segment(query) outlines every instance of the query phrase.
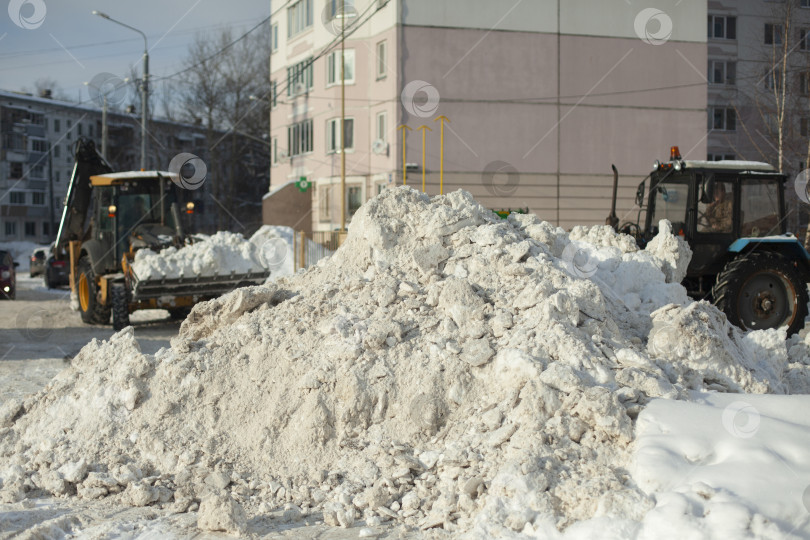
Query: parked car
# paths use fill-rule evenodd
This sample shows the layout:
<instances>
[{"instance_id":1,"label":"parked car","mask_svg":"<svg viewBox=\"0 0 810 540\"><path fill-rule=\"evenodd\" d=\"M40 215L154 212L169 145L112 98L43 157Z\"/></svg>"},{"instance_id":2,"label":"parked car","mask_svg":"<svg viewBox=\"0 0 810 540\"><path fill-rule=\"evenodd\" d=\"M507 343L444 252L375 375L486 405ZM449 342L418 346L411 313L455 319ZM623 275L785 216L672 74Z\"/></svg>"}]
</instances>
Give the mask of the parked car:
<instances>
[{"instance_id":1,"label":"parked car","mask_svg":"<svg viewBox=\"0 0 810 540\"><path fill-rule=\"evenodd\" d=\"M16 295L16 268L20 264L14 262L10 252L0 250L0 299L14 299Z\"/></svg>"},{"instance_id":2,"label":"parked car","mask_svg":"<svg viewBox=\"0 0 810 540\"><path fill-rule=\"evenodd\" d=\"M61 286L65 286L69 284L69 263L64 260L56 260L52 254L49 254L45 265L44 278L45 286L49 288L56 288Z\"/></svg>"},{"instance_id":3,"label":"parked car","mask_svg":"<svg viewBox=\"0 0 810 540\"><path fill-rule=\"evenodd\" d=\"M31 278L44 274L46 261L50 253L50 247L41 247L35 249L30 256L29 274Z\"/></svg>"}]
</instances>

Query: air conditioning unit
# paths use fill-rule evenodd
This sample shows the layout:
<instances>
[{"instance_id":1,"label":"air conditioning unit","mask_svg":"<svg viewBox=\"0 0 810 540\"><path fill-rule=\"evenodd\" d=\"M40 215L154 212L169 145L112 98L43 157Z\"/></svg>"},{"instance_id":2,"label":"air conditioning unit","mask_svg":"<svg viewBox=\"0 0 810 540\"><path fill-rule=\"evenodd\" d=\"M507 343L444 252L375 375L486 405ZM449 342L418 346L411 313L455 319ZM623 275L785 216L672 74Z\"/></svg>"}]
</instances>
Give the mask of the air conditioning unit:
<instances>
[{"instance_id":1,"label":"air conditioning unit","mask_svg":"<svg viewBox=\"0 0 810 540\"><path fill-rule=\"evenodd\" d=\"M299 82L294 85L293 89L293 93L294 95L298 95L304 93L306 90L304 83Z\"/></svg>"},{"instance_id":2,"label":"air conditioning unit","mask_svg":"<svg viewBox=\"0 0 810 540\"><path fill-rule=\"evenodd\" d=\"M288 152L284 150L280 150L279 153L279 159L284 159L288 158Z\"/></svg>"},{"instance_id":3,"label":"air conditioning unit","mask_svg":"<svg viewBox=\"0 0 810 540\"><path fill-rule=\"evenodd\" d=\"M372 144L372 150L374 154L381 155L388 155L389 146L387 142L381 139L376 139Z\"/></svg>"}]
</instances>

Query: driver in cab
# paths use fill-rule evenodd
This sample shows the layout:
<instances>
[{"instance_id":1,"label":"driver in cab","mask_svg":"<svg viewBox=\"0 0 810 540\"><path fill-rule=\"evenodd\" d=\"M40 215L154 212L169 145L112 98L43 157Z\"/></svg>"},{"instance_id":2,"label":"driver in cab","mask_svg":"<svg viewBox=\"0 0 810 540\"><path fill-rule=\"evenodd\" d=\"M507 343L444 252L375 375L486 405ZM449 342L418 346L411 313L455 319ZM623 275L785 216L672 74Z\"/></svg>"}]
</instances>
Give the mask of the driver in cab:
<instances>
[{"instance_id":1,"label":"driver in cab","mask_svg":"<svg viewBox=\"0 0 810 540\"><path fill-rule=\"evenodd\" d=\"M725 185L718 183L714 186L713 200L705 207L704 214L709 227L703 226L703 232L715 232L720 233L731 232L732 228L733 208L733 203L731 195L727 193Z\"/></svg>"}]
</instances>

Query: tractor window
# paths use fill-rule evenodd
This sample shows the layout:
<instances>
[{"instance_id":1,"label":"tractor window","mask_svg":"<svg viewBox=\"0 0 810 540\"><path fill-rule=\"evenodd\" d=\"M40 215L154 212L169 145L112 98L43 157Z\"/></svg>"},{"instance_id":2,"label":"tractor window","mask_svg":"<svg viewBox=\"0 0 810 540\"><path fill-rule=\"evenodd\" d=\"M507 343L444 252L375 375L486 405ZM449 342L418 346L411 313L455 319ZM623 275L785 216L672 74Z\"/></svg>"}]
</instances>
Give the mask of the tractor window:
<instances>
[{"instance_id":1,"label":"tractor window","mask_svg":"<svg viewBox=\"0 0 810 540\"><path fill-rule=\"evenodd\" d=\"M741 188L741 236L759 237L779 234L779 209L778 186L775 180L761 180L759 181L745 181Z\"/></svg>"},{"instance_id":2,"label":"tractor window","mask_svg":"<svg viewBox=\"0 0 810 540\"><path fill-rule=\"evenodd\" d=\"M685 226L688 200L688 184L684 183L664 182L660 182L653 188L655 192L654 214L652 222L653 227L657 227L658 221L662 219L668 219L672 224L676 232Z\"/></svg>"},{"instance_id":3,"label":"tractor window","mask_svg":"<svg viewBox=\"0 0 810 540\"><path fill-rule=\"evenodd\" d=\"M733 186L731 182L727 181L715 181L710 203L705 203L699 202L698 207L698 216L697 231L703 233L731 233L733 226Z\"/></svg>"}]
</instances>

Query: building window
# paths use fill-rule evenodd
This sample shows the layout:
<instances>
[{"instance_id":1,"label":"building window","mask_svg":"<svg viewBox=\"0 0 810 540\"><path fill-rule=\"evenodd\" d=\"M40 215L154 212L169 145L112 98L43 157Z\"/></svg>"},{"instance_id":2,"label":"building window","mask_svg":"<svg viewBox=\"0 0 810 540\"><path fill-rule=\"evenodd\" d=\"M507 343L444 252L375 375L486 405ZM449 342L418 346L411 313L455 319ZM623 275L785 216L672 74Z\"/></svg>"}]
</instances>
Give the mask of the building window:
<instances>
[{"instance_id":1,"label":"building window","mask_svg":"<svg viewBox=\"0 0 810 540\"><path fill-rule=\"evenodd\" d=\"M354 0L327 0L327 3L329 11L329 16L330 20L334 19L344 13L350 14L354 12ZM349 20L346 25L351 24Z\"/></svg>"},{"instance_id":2,"label":"building window","mask_svg":"<svg viewBox=\"0 0 810 540\"><path fill-rule=\"evenodd\" d=\"M43 235L47 237L48 236L50 235L50 230L49 223L47 222L43 222L42 225L42 231Z\"/></svg>"},{"instance_id":3,"label":"building window","mask_svg":"<svg viewBox=\"0 0 810 540\"><path fill-rule=\"evenodd\" d=\"M11 162L9 165L9 179L21 179L23 176L23 164L19 162Z\"/></svg>"},{"instance_id":4,"label":"building window","mask_svg":"<svg viewBox=\"0 0 810 540\"><path fill-rule=\"evenodd\" d=\"M66 151L66 155L65 157L67 162L70 163L71 161L71 149L69 144L66 144L65 147Z\"/></svg>"},{"instance_id":5,"label":"building window","mask_svg":"<svg viewBox=\"0 0 810 540\"><path fill-rule=\"evenodd\" d=\"M727 39L732 40L736 39L736 17L709 15L708 18L708 37L715 39Z\"/></svg>"},{"instance_id":6,"label":"building window","mask_svg":"<svg viewBox=\"0 0 810 540\"><path fill-rule=\"evenodd\" d=\"M271 83L271 108L276 108L277 106L278 91L277 90L277 82L278 81L274 80Z\"/></svg>"},{"instance_id":7,"label":"building window","mask_svg":"<svg viewBox=\"0 0 810 540\"><path fill-rule=\"evenodd\" d=\"M61 181L61 175L59 170L55 171L55 182L58 183Z\"/></svg>"},{"instance_id":8,"label":"building window","mask_svg":"<svg viewBox=\"0 0 810 540\"><path fill-rule=\"evenodd\" d=\"M353 216L362 204L362 186L353 186L347 188L347 203L348 209L347 209L349 216Z\"/></svg>"},{"instance_id":9,"label":"building window","mask_svg":"<svg viewBox=\"0 0 810 540\"><path fill-rule=\"evenodd\" d=\"M381 182L381 183L376 184L376 191L377 195L381 194L385 189L386 187L386 183Z\"/></svg>"},{"instance_id":10,"label":"building window","mask_svg":"<svg viewBox=\"0 0 810 540\"><path fill-rule=\"evenodd\" d=\"M340 51L338 50L329 54L327 58L327 87L340 82L340 64L339 66ZM344 62L344 78L346 83L354 83L355 61L354 49L345 50Z\"/></svg>"},{"instance_id":11,"label":"building window","mask_svg":"<svg viewBox=\"0 0 810 540\"><path fill-rule=\"evenodd\" d=\"M709 82L712 84L717 84L734 85L736 81L736 62L731 61L711 60L709 62Z\"/></svg>"},{"instance_id":12,"label":"building window","mask_svg":"<svg viewBox=\"0 0 810 540\"><path fill-rule=\"evenodd\" d=\"M377 44L376 53L377 51L376 66L376 71L377 79L381 79L386 77L387 72L386 53L387 45L386 41L382 41Z\"/></svg>"},{"instance_id":13,"label":"building window","mask_svg":"<svg viewBox=\"0 0 810 540\"><path fill-rule=\"evenodd\" d=\"M38 152L45 153L47 150L47 144L45 140L32 139L32 152Z\"/></svg>"},{"instance_id":14,"label":"building window","mask_svg":"<svg viewBox=\"0 0 810 540\"><path fill-rule=\"evenodd\" d=\"M275 136L272 140L272 164L277 164L279 160L278 157L278 140Z\"/></svg>"},{"instance_id":15,"label":"building window","mask_svg":"<svg viewBox=\"0 0 810 540\"><path fill-rule=\"evenodd\" d=\"M296 156L313 151L313 119L300 122L288 126L288 148L289 156Z\"/></svg>"},{"instance_id":16,"label":"building window","mask_svg":"<svg viewBox=\"0 0 810 540\"><path fill-rule=\"evenodd\" d=\"M59 158L61 155L61 146L57 144L53 148L54 153L54 157Z\"/></svg>"},{"instance_id":17,"label":"building window","mask_svg":"<svg viewBox=\"0 0 810 540\"><path fill-rule=\"evenodd\" d=\"M15 191L11 191L9 194L9 203L12 205L25 205L26 201L25 192Z\"/></svg>"},{"instance_id":18,"label":"building window","mask_svg":"<svg viewBox=\"0 0 810 540\"><path fill-rule=\"evenodd\" d=\"M16 235L16 222L9 221L5 221L5 233L6 237L15 237Z\"/></svg>"},{"instance_id":19,"label":"building window","mask_svg":"<svg viewBox=\"0 0 810 540\"><path fill-rule=\"evenodd\" d=\"M88 135L89 137L93 137L94 135L93 125L92 124L88 124Z\"/></svg>"},{"instance_id":20,"label":"building window","mask_svg":"<svg viewBox=\"0 0 810 540\"><path fill-rule=\"evenodd\" d=\"M767 72L763 80L765 88L770 89L779 88L782 80L782 76L780 68L773 68Z\"/></svg>"},{"instance_id":21,"label":"building window","mask_svg":"<svg viewBox=\"0 0 810 540\"><path fill-rule=\"evenodd\" d=\"M800 134L802 137L806 137L810 136L810 119L806 117L802 117L800 120Z\"/></svg>"},{"instance_id":22,"label":"building window","mask_svg":"<svg viewBox=\"0 0 810 540\"><path fill-rule=\"evenodd\" d=\"M341 146L340 119L338 118L327 120L327 153L339 153L341 150ZM344 126L345 138L345 143L344 147L348 150L353 149L353 119L346 117Z\"/></svg>"},{"instance_id":23,"label":"building window","mask_svg":"<svg viewBox=\"0 0 810 540\"><path fill-rule=\"evenodd\" d=\"M804 72L799 74L799 91L800 95L807 96L810 92L810 72Z\"/></svg>"},{"instance_id":24,"label":"building window","mask_svg":"<svg viewBox=\"0 0 810 540\"><path fill-rule=\"evenodd\" d=\"M800 3L800 7L805 8L810 8L810 0L801 0Z\"/></svg>"},{"instance_id":25,"label":"building window","mask_svg":"<svg viewBox=\"0 0 810 540\"><path fill-rule=\"evenodd\" d=\"M305 60L287 68L287 96L294 96L307 91L313 87L313 58L311 57Z\"/></svg>"},{"instance_id":26,"label":"building window","mask_svg":"<svg viewBox=\"0 0 810 540\"><path fill-rule=\"evenodd\" d=\"M271 52L277 52L279 45L278 33L279 33L278 23L274 23L271 28Z\"/></svg>"},{"instance_id":27,"label":"building window","mask_svg":"<svg viewBox=\"0 0 810 540\"><path fill-rule=\"evenodd\" d=\"M714 107L710 109L710 129L725 131L736 131L736 112L733 108L719 107Z\"/></svg>"},{"instance_id":28,"label":"building window","mask_svg":"<svg viewBox=\"0 0 810 540\"><path fill-rule=\"evenodd\" d=\"M384 111L376 115L376 140L387 141L387 115Z\"/></svg>"},{"instance_id":29,"label":"building window","mask_svg":"<svg viewBox=\"0 0 810 540\"><path fill-rule=\"evenodd\" d=\"M287 11L287 20L288 38L295 36L313 25L313 0L298 0L289 7Z\"/></svg>"},{"instance_id":30,"label":"building window","mask_svg":"<svg viewBox=\"0 0 810 540\"><path fill-rule=\"evenodd\" d=\"M80 136L84 135L83 134L82 124L78 122L77 127L77 134Z\"/></svg>"},{"instance_id":31,"label":"building window","mask_svg":"<svg viewBox=\"0 0 810 540\"><path fill-rule=\"evenodd\" d=\"M712 153L707 154L707 161L711 161L734 160L736 155L732 154Z\"/></svg>"},{"instance_id":32,"label":"building window","mask_svg":"<svg viewBox=\"0 0 810 540\"><path fill-rule=\"evenodd\" d=\"M54 132L59 133L61 130L61 123L60 119L54 119L53 124L53 126Z\"/></svg>"},{"instance_id":33,"label":"building window","mask_svg":"<svg viewBox=\"0 0 810 540\"><path fill-rule=\"evenodd\" d=\"M42 192L33 192L32 195L32 204L35 205L40 206L44 206L45 202L45 194Z\"/></svg>"},{"instance_id":34,"label":"building window","mask_svg":"<svg viewBox=\"0 0 810 540\"><path fill-rule=\"evenodd\" d=\"M30 167L30 177L34 179L45 179L45 164L37 164Z\"/></svg>"},{"instance_id":35,"label":"building window","mask_svg":"<svg viewBox=\"0 0 810 540\"><path fill-rule=\"evenodd\" d=\"M765 28L764 43L770 45L781 45L783 42L784 27L780 24L765 23Z\"/></svg>"},{"instance_id":36,"label":"building window","mask_svg":"<svg viewBox=\"0 0 810 540\"><path fill-rule=\"evenodd\" d=\"M30 237L36 236L36 222L34 222L27 221L24 225L25 236Z\"/></svg>"},{"instance_id":37,"label":"building window","mask_svg":"<svg viewBox=\"0 0 810 540\"><path fill-rule=\"evenodd\" d=\"M318 190L319 218L320 221L327 221L331 220L330 203L331 186L321 186Z\"/></svg>"},{"instance_id":38,"label":"building window","mask_svg":"<svg viewBox=\"0 0 810 540\"><path fill-rule=\"evenodd\" d=\"M810 51L810 32L807 28L803 28L799 30L799 49L805 51Z\"/></svg>"}]
</instances>

